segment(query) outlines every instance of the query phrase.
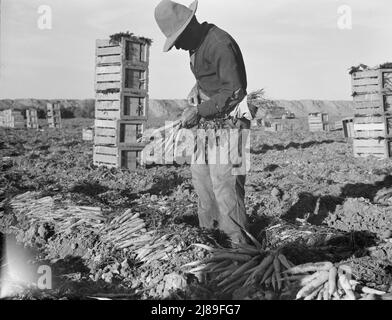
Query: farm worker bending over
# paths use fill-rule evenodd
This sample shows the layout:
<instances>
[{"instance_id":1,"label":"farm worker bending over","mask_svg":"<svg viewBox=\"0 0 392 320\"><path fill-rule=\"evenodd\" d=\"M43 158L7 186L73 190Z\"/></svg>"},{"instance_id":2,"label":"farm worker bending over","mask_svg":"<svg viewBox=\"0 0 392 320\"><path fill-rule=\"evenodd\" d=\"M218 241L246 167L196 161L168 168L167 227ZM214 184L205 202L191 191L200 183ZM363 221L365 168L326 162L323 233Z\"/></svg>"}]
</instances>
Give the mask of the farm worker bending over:
<instances>
[{"instance_id":1,"label":"farm worker bending over","mask_svg":"<svg viewBox=\"0 0 392 320\"><path fill-rule=\"evenodd\" d=\"M198 4L197 0L191 4L189 8L178 3L167 0L163 0L155 9L155 18L159 27L167 39L163 51L167 53L173 46L177 49L189 51L191 69L196 79L196 84L188 97L188 102L191 106L184 111L182 117L182 126L186 128L193 128L199 140L201 132L214 132L214 138L208 140L207 148L200 148L198 143L195 149L198 159L209 159L201 163L193 160L191 167L193 184L199 198L198 205L198 215L201 228L213 229L217 226L229 236L233 243L246 243L245 237L241 230L247 226L247 219L244 202L245 193L244 188L246 173L233 173L233 168L237 165L232 161L226 161L227 157L217 157L216 161L209 160L213 151L220 150L219 146L230 140L230 152L241 154L244 129L250 129L251 116L246 104L247 77L242 54L238 45L230 35L216 26L205 22L200 24L195 16ZM235 143L221 132L231 132L235 130L238 134Z\"/></svg>"}]
</instances>

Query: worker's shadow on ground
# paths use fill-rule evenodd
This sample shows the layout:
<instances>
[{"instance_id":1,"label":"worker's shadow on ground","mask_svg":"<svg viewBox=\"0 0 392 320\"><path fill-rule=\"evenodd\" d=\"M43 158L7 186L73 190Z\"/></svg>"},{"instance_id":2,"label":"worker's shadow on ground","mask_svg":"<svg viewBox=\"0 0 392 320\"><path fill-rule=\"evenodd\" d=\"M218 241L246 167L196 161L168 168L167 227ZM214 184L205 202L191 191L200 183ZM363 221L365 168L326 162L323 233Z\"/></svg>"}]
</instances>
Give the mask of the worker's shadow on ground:
<instances>
[{"instance_id":1,"label":"worker's shadow on ground","mask_svg":"<svg viewBox=\"0 0 392 320\"><path fill-rule=\"evenodd\" d=\"M316 196L310 193L302 193L299 195L299 199L281 218L288 221L293 222L298 218L303 219L308 216L307 222L308 222L314 225L321 225L331 212L335 212L337 206L343 204L347 198L364 198L373 201L378 191L382 189L392 187L392 176L390 175L383 180L372 184L359 183L355 184L346 184L341 190L341 194L338 196ZM319 202L319 207L316 211L317 202ZM391 198L392 196L392 189L391 191Z\"/></svg>"},{"instance_id":2,"label":"worker's shadow on ground","mask_svg":"<svg viewBox=\"0 0 392 320\"><path fill-rule=\"evenodd\" d=\"M310 141L301 143L291 142L287 145L279 144L272 145L264 144L260 147L255 148L251 147L251 154L259 155L260 154L264 154L268 151L274 150L276 151L280 151L287 150L291 148L298 149L304 149L319 145L327 144L331 144L337 142L336 140L325 140L321 141Z\"/></svg>"}]
</instances>

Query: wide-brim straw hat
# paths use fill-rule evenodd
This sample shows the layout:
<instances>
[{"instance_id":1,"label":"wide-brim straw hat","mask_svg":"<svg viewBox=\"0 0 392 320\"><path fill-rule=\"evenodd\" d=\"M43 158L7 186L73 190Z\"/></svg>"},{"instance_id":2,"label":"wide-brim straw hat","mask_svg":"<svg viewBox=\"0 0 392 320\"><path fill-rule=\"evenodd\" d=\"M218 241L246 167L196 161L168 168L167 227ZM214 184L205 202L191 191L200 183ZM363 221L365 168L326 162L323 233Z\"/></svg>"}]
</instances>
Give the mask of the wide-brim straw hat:
<instances>
[{"instance_id":1,"label":"wide-brim straw hat","mask_svg":"<svg viewBox=\"0 0 392 320\"><path fill-rule=\"evenodd\" d=\"M167 39L164 45L163 51L166 52L170 50L174 45L176 41L186 28L191 21L195 14L198 6L198 0L195 0L189 7L189 8L181 4L168 0L163 0L158 5L155 10L155 19L159 27Z\"/></svg>"}]
</instances>

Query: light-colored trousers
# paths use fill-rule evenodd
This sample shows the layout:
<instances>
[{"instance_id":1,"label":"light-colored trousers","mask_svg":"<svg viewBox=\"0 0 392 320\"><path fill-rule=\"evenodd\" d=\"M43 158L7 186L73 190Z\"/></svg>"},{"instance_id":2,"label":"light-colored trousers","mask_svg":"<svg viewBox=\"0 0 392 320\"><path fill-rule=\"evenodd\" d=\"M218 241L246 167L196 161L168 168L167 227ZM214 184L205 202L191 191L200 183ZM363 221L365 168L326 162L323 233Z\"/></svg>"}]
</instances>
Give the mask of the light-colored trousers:
<instances>
[{"instance_id":1,"label":"light-colored trousers","mask_svg":"<svg viewBox=\"0 0 392 320\"><path fill-rule=\"evenodd\" d=\"M242 243L246 242L244 234L239 226L247 229L247 218L244 201L245 195L245 191L244 187L246 178L246 171L238 171L232 170L238 166L239 161L244 161L243 141L242 129L248 129L250 123L238 121L235 126L230 119L230 124L222 130L238 130L238 140L234 144L231 137L229 147L230 153L242 155L242 160L230 161L234 159L230 157L229 161L222 161L222 158L218 156L216 161L210 161L210 155L218 149L218 155L222 145L227 142L228 135L220 135L219 130L215 130L217 138L215 143L210 139L206 144L206 148L199 148L199 143L191 165L192 179L195 190L198 195L198 214L200 227L210 229L216 226L228 235L233 242ZM207 163L201 164L195 159L198 157L204 157L208 159ZM238 223L238 225L232 221L232 219Z\"/></svg>"}]
</instances>

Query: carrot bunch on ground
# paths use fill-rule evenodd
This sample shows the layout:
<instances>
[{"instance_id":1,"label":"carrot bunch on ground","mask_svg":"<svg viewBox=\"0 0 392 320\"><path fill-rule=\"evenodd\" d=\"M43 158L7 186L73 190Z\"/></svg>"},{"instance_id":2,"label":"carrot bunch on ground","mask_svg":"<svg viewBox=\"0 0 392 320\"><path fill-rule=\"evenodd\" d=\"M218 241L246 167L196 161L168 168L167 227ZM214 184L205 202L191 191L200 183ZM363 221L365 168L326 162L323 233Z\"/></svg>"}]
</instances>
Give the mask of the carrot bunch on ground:
<instances>
[{"instance_id":1,"label":"carrot bunch on ground","mask_svg":"<svg viewBox=\"0 0 392 320\"><path fill-rule=\"evenodd\" d=\"M106 242L113 244L116 249L121 250L128 249L136 255L136 259L146 265L158 260L168 260L171 253L176 249L170 241L171 234L162 236L157 235L155 230L148 231L145 223L138 213L133 212L132 209L128 209L122 214L117 216L108 223L100 234L102 234L101 239Z\"/></svg>"},{"instance_id":2,"label":"carrot bunch on ground","mask_svg":"<svg viewBox=\"0 0 392 320\"><path fill-rule=\"evenodd\" d=\"M348 300L367 299L372 295L384 295L384 292L361 286L359 282L351 279L351 271L349 266L343 265L336 267L330 262L319 262L315 263L308 263L296 266L289 269L284 272L286 279L295 283L301 288L296 295L296 299L313 300Z\"/></svg>"},{"instance_id":3,"label":"carrot bunch on ground","mask_svg":"<svg viewBox=\"0 0 392 320\"><path fill-rule=\"evenodd\" d=\"M101 239L106 242L112 243L117 249L123 249L138 246L147 242L151 241L152 237L152 232L147 232L146 227L144 220L139 217L139 213L136 213L129 209L122 214L117 216L113 219L103 229L101 233Z\"/></svg>"},{"instance_id":4,"label":"carrot bunch on ground","mask_svg":"<svg viewBox=\"0 0 392 320\"><path fill-rule=\"evenodd\" d=\"M190 263L183 266L185 268L194 267L186 272L192 273L200 277L201 276L208 281L215 281L218 289L223 293L233 293L235 290L249 286L262 286L271 287L276 291L281 291L286 284L281 272L294 266L285 256L278 251L264 251L259 248L249 245L243 244L234 249L214 248L200 244L194 245L210 251L210 257L204 260Z\"/></svg>"}]
</instances>

